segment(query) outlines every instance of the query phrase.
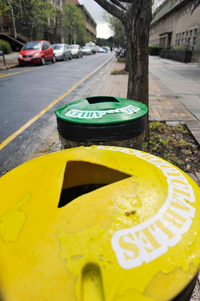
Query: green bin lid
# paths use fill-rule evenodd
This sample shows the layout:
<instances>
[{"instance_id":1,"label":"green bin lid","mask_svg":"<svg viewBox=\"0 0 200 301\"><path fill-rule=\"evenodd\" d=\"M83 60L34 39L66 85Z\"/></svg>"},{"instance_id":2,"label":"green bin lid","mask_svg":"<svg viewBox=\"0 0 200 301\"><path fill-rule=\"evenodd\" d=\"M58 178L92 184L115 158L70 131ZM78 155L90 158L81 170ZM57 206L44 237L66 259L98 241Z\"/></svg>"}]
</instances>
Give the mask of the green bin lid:
<instances>
[{"instance_id":1,"label":"green bin lid","mask_svg":"<svg viewBox=\"0 0 200 301\"><path fill-rule=\"evenodd\" d=\"M120 123L134 120L143 117L149 111L146 105L136 101L132 100L115 97L105 96L96 96L82 99L63 106L56 109L55 113L57 117L67 122L77 123L82 124L105 124Z\"/></svg>"}]
</instances>

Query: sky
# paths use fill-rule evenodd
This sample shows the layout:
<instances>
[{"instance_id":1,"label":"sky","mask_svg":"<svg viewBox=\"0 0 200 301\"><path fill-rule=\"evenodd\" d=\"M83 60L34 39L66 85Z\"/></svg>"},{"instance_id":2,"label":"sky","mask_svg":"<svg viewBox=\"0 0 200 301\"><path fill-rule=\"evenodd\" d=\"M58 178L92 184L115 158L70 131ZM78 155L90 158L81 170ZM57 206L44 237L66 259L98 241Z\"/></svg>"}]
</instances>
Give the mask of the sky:
<instances>
[{"instance_id":1,"label":"sky","mask_svg":"<svg viewBox=\"0 0 200 301\"><path fill-rule=\"evenodd\" d=\"M97 24L97 38L104 38L106 39L113 35L113 33L111 29L109 27L108 23L103 20L103 15L104 9L103 9L93 0L78 0L81 5L82 3L90 14Z\"/></svg>"},{"instance_id":2,"label":"sky","mask_svg":"<svg viewBox=\"0 0 200 301\"><path fill-rule=\"evenodd\" d=\"M113 32L109 27L108 23L103 20L103 13L105 10L93 0L78 0L80 4L83 4L86 8L90 14L97 24L97 38L104 38L106 39L113 35ZM154 0L155 4L155 7L159 6L164 0Z\"/></svg>"}]
</instances>

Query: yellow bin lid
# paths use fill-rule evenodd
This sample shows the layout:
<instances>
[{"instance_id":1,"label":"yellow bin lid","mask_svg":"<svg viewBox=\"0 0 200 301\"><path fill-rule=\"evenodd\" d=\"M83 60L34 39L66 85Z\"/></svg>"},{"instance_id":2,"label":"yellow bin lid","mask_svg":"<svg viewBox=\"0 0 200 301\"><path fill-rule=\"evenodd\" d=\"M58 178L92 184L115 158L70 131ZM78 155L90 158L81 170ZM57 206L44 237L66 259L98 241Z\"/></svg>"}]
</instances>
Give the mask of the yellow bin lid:
<instances>
[{"instance_id":1,"label":"yellow bin lid","mask_svg":"<svg viewBox=\"0 0 200 301\"><path fill-rule=\"evenodd\" d=\"M25 301L29 300L82 301L138 301L171 300L181 292L193 279L199 269L200 247L200 188L183 172L169 163L155 156L135 150L116 147L94 146L89 148L82 147L53 153L30 161L11 171L0 179L0 293L3 300Z\"/></svg>"}]
</instances>

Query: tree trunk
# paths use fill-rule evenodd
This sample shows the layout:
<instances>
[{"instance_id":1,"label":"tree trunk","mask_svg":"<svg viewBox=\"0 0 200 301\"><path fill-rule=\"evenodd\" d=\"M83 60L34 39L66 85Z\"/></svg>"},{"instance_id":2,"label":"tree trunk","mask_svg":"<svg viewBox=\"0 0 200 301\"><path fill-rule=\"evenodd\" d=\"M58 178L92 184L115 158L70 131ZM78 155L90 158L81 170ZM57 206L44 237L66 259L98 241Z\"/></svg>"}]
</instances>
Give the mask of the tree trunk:
<instances>
[{"instance_id":1,"label":"tree trunk","mask_svg":"<svg viewBox=\"0 0 200 301\"><path fill-rule=\"evenodd\" d=\"M152 0L135 0L135 4L133 8L134 12L131 12L129 17L123 22L125 27L127 42L127 48L129 64L129 72L128 89L127 98L135 100L144 103L148 108L149 90L149 81L148 77L149 65L148 67L149 61L148 43L149 41L149 31L150 23L152 15L151 10ZM148 123L147 125L147 131L148 129ZM137 15L135 12L137 10ZM148 115L147 118L148 121Z\"/></svg>"},{"instance_id":2,"label":"tree trunk","mask_svg":"<svg viewBox=\"0 0 200 301\"><path fill-rule=\"evenodd\" d=\"M126 46L126 51L125 64L125 71L128 72L129 72L129 64L130 58L129 60L130 53L131 52L127 51L127 47Z\"/></svg>"},{"instance_id":3,"label":"tree trunk","mask_svg":"<svg viewBox=\"0 0 200 301\"><path fill-rule=\"evenodd\" d=\"M33 26L31 25L29 26L27 26L28 36L29 37L29 41L32 41L33 37Z\"/></svg>"}]
</instances>

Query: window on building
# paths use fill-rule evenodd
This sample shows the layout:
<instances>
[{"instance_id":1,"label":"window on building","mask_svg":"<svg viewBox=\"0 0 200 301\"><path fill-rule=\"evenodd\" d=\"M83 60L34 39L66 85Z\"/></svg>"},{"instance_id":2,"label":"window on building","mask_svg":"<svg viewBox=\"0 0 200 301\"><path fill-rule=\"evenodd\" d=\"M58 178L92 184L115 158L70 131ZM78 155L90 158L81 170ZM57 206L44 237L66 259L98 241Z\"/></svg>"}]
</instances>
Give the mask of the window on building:
<instances>
[{"instance_id":1,"label":"window on building","mask_svg":"<svg viewBox=\"0 0 200 301\"><path fill-rule=\"evenodd\" d=\"M181 38L181 33L179 33L179 38Z\"/></svg>"},{"instance_id":2,"label":"window on building","mask_svg":"<svg viewBox=\"0 0 200 301\"><path fill-rule=\"evenodd\" d=\"M179 46L181 41L181 40L179 38L178 43Z\"/></svg>"},{"instance_id":3,"label":"window on building","mask_svg":"<svg viewBox=\"0 0 200 301\"><path fill-rule=\"evenodd\" d=\"M160 45L161 47L165 47L165 45L166 37L162 38L160 40Z\"/></svg>"},{"instance_id":4,"label":"window on building","mask_svg":"<svg viewBox=\"0 0 200 301\"><path fill-rule=\"evenodd\" d=\"M175 41L175 46L177 46L177 38Z\"/></svg>"},{"instance_id":5,"label":"window on building","mask_svg":"<svg viewBox=\"0 0 200 301\"><path fill-rule=\"evenodd\" d=\"M193 30L190 30L190 36L192 36L193 32Z\"/></svg>"},{"instance_id":6,"label":"window on building","mask_svg":"<svg viewBox=\"0 0 200 301\"><path fill-rule=\"evenodd\" d=\"M9 31L9 27L7 26L3 26L3 30L4 32Z\"/></svg>"},{"instance_id":7,"label":"window on building","mask_svg":"<svg viewBox=\"0 0 200 301\"><path fill-rule=\"evenodd\" d=\"M188 31L186 31L186 37L188 37Z\"/></svg>"},{"instance_id":8,"label":"window on building","mask_svg":"<svg viewBox=\"0 0 200 301\"><path fill-rule=\"evenodd\" d=\"M198 29L194 29L194 36L196 36L198 32Z\"/></svg>"},{"instance_id":9,"label":"window on building","mask_svg":"<svg viewBox=\"0 0 200 301\"><path fill-rule=\"evenodd\" d=\"M178 34L176 34L176 39L178 39Z\"/></svg>"},{"instance_id":10,"label":"window on building","mask_svg":"<svg viewBox=\"0 0 200 301\"><path fill-rule=\"evenodd\" d=\"M189 38L188 41L187 46L190 47L191 43L191 38Z\"/></svg>"},{"instance_id":11,"label":"window on building","mask_svg":"<svg viewBox=\"0 0 200 301\"><path fill-rule=\"evenodd\" d=\"M192 46L194 46L196 42L196 37L193 37L193 41Z\"/></svg>"},{"instance_id":12,"label":"window on building","mask_svg":"<svg viewBox=\"0 0 200 301\"><path fill-rule=\"evenodd\" d=\"M185 34L185 32L182 33L182 38L184 38Z\"/></svg>"}]
</instances>

